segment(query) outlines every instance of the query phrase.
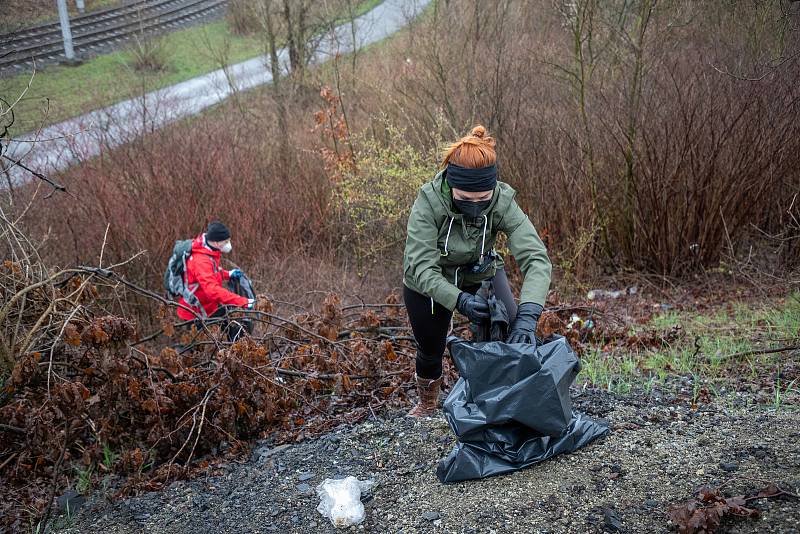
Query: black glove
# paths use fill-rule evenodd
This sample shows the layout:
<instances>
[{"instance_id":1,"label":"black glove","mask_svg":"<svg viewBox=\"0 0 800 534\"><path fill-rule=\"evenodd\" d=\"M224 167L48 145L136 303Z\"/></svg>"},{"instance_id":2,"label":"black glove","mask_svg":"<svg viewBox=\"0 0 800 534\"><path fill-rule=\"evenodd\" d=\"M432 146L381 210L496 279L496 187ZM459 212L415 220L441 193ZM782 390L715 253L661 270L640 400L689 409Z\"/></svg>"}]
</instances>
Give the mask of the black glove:
<instances>
[{"instance_id":1,"label":"black glove","mask_svg":"<svg viewBox=\"0 0 800 534\"><path fill-rule=\"evenodd\" d=\"M488 302L482 296L469 294L465 292L461 292L458 297L457 306L458 311L467 317L473 322L479 322L490 317Z\"/></svg>"},{"instance_id":2,"label":"black glove","mask_svg":"<svg viewBox=\"0 0 800 534\"><path fill-rule=\"evenodd\" d=\"M543 310L542 306L538 304L526 302L519 306L517 316L511 328L508 338L507 343L519 343L536 344L536 339L535 334L538 321Z\"/></svg>"}]
</instances>

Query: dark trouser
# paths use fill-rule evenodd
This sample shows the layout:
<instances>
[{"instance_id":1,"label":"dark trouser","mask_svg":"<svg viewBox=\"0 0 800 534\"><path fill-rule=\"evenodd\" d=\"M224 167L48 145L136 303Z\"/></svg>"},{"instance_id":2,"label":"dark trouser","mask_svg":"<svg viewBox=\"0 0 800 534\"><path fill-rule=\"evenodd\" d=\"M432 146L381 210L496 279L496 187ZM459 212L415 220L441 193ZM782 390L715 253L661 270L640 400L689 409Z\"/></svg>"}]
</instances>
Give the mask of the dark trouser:
<instances>
[{"instance_id":1,"label":"dark trouser","mask_svg":"<svg viewBox=\"0 0 800 534\"><path fill-rule=\"evenodd\" d=\"M213 314L209 316L207 323L214 324L219 324L228 341L233 343L239 339L246 331L246 330L238 319L230 319L228 316L228 312L236 308L230 308L227 306L220 306Z\"/></svg>"},{"instance_id":2,"label":"dark trouser","mask_svg":"<svg viewBox=\"0 0 800 534\"><path fill-rule=\"evenodd\" d=\"M432 302L430 297L425 296L404 286L403 291L404 301L408 315L417 345L416 372L421 378L435 379L442 375L442 359L446 346L446 338L449 330L452 317L452 312L438 303ZM503 269L498 269L494 278L494 288L495 294L505 305L510 317L516 317L517 309L506 273ZM463 291L474 294L480 289L480 285L461 288Z\"/></svg>"}]
</instances>

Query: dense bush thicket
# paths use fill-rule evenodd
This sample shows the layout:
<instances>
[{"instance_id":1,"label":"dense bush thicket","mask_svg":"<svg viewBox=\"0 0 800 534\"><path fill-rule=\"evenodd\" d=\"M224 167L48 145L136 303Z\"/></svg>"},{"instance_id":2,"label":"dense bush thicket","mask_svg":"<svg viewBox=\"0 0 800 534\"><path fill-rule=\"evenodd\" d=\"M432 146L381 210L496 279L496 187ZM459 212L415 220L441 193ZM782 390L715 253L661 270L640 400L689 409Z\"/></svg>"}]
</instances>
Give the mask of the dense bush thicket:
<instances>
[{"instance_id":1,"label":"dense bush thicket","mask_svg":"<svg viewBox=\"0 0 800 534\"><path fill-rule=\"evenodd\" d=\"M672 276L721 267L723 260L762 238L779 253L772 266L795 268L798 256L798 193L800 189L800 70L797 55L798 5L776 2L542 0L474 2L438 2L398 37L349 59L341 57L300 77L284 79L278 88L233 97L232 102L204 116L174 126L73 169L63 178L74 195L37 201L39 216L27 229L47 243L42 252L59 264L96 258L108 226L106 254L117 261L145 249L145 259L130 266L132 279L155 286L173 240L196 234L210 218L222 218L234 228L235 260L286 297L322 287L362 291L357 274L379 277L366 287L398 285L405 216L418 186L436 173L438 149L480 121L498 138L502 179L511 183L549 245L557 267L578 276L604 270L633 269Z\"/></svg>"}]
</instances>

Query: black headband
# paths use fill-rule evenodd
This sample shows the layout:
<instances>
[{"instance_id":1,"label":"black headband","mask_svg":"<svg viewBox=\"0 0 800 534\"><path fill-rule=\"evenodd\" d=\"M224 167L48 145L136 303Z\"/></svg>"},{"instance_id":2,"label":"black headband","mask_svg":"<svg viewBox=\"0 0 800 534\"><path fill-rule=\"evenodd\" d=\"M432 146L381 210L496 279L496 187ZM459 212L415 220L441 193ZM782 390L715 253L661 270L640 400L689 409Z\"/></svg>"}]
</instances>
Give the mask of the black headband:
<instances>
[{"instance_id":1,"label":"black headband","mask_svg":"<svg viewBox=\"0 0 800 534\"><path fill-rule=\"evenodd\" d=\"M446 170L446 178L450 187L468 192L482 192L494 190L497 182L497 168L495 164L480 168L467 168L456 165L452 163L448 163Z\"/></svg>"}]
</instances>

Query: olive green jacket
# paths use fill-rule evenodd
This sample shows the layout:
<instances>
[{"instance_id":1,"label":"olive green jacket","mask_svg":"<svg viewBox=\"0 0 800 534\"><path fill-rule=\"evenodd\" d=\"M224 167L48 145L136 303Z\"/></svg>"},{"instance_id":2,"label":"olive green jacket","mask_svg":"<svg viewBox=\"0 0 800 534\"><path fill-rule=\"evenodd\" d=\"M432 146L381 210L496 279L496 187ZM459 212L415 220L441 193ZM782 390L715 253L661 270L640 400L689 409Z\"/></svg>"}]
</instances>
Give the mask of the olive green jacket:
<instances>
[{"instance_id":1,"label":"olive green jacket","mask_svg":"<svg viewBox=\"0 0 800 534\"><path fill-rule=\"evenodd\" d=\"M470 272L469 266L480 262L481 250L486 254L493 250L498 232L503 231L508 237L507 245L520 267L524 277L520 301L544 305L551 278L551 264L545 247L533 225L515 201L516 191L506 183L498 182L489 207L475 221L469 221L456 211L449 186L441 170L433 180L422 186L409 216L404 257L404 285L410 289L429 297L450 310L454 310L462 287L474 285L494 276L495 270L503 265L502 258L498 258L490 269L483 273Z\"/></svg>"}]
</instances>

